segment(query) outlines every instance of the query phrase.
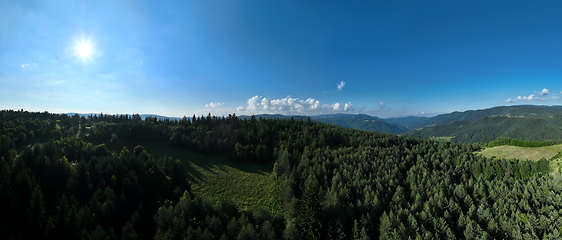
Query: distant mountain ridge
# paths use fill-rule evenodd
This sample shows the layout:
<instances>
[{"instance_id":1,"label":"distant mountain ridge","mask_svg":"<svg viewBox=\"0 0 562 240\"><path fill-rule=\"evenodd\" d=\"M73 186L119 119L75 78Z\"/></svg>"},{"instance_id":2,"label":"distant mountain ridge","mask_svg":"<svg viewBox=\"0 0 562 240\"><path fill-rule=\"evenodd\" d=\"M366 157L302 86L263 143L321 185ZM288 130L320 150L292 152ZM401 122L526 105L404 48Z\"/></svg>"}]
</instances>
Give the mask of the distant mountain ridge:
<instances>
[{"instance_id":1,"label":"distant mountain ridge","mask_svg":"<svg viewBox=\"0 0 562 240\"><path fill-rule=\"evenodd\" d=\"M380 118L364 114L331 114L329 115L323 115L311 117L312 120L314 121L340 126L347 128L351 128L363 130L368 131L374 131L387 133L391 133L395 134L404 132L408 130L406 127L396 124L386 122Z\"/></svg>"},{"instance_id":2,"label":"distant mountain ridge","mask_svg":"<svg viewBox=\"0 0 562 240\"><path fill-rule=\"evenodd\" d=\"M408 130L406 127L399 125L383 121L382 119L364 114L345 114L337 113L339 114L334 114L314 116L310 116L311 121L324 123L347 128L351 128L369 131L373 131L396 134L404 132ZM282 119L308 120L308 116L289 116L278 114L273 115L269 114L263 114L254 116L257 118ZM241 119L248 119L252 116L243 115L238 117Z\"/></svg>"},{"instance_id":3,"label":"distant mountain ridge","mask_svg":"<svg viewBox=\"0 0 562 240\"><path fill-rule=\"evenodd\" d=\"M540 141L562 139L562 106L551 106L519 105L517 106L501 106L484 109L443 114L432 117L422 117L414 116L382 119L377 117L364 114L333 114L314 116L310 116L312 121L348 128L412 136L423 138L446 137L455 142L469 143L474 142L489 142L501 137L507 137L530 141ZM307 120L309 116L303 116L296 115L292 116L277 114L255 114L255 118ZM182 120L177 117L169 117L152 114L139 114L143 120L147 117L155 117L160 120L166 119L173 120ZM240 115L239 119L250 119L252 116ZM80 116L99 115L94 113L80 114ZM76 113L65 113L70 116Z\"/></svg>"},{"instance_id":4,"label":"distant mountain ridge","mask_svg":"<svg viewBox=\"0 0 562 240\"><path fill-rule=\"evenodd\" d=\"M521 105L519 106L505 106L479 110L473 110L440 115L422 120L413 124L418 128L406 132L405 135L414 136L423 138L440 137L451 137L451 141L456 142L470 143L475 142L489 142L501 137L515 138L528 141L544 141L549 140L562 139L562 106L543 106Z\"/></svg>"},{"instance_id":5,"label":"distant mountain ridge","mask_svg":"<svg viewBox=\"0 0 562 240\"><path fill-rule=\"evenodd\" d=\"M180 120L183 118L175 117L169 117L160 115L152 114L139 114L139 115L143 120L147 117L155 117L159 120L169 119L170 120ZM98 116L104 113L63 113L61 114L65 114L69 116L73 116L73 115L77 114L82 117L82 116L87 117L91 115L94 116ZM129 117L133 115L134 114L103 114L106 115L128 115Z\"/></svg>"}]
</instances>

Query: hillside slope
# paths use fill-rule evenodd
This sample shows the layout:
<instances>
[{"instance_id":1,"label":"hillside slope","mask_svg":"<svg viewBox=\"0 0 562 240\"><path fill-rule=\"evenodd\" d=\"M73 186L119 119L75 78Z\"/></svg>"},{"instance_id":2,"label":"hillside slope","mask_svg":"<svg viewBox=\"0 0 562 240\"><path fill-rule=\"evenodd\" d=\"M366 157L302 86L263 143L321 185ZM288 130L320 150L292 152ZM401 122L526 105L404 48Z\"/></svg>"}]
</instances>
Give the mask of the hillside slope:
<instances>
[{"instance_id":1,"label":"hillside slope","mask_svg":"<svg viewBox=\"0 0 562 240\"><path fill-rule=\"evenodd\" d=\"M552 118L558 116L562 116L562 106L546 106L524 105L520 105L518 106L502 106L478 110L470 110L462 112L454 112L446 114L443 114L428 118L424 117L412 117L394 118L382 119L383 121L404 126L410 129L414 129L434 125L444 125L458 121L466 121L478 119L491 116L516 116L523 117L546 118Z\"/></svg>"},{"instance_id":2,"label":"hillside slope","mask_svg":"<svg viewBox=\"0 0 562 240\"><path fill-rule=\"evenodd\" d=\"M409 129L400 125L387 122L379 118L364 114L330 114L328 115L311 116L310 118L312 121L329 124L346 128L350 128L368 131L372 131L395 134L404 132ZM255 115L256 119L262 118L267 119L291 119L305 121L309 118L306 116L289 116L278 114L262 114L260 115ZM249 119L252 117L250 116L243 115L238 117L241 119Z\"/></svg>"},{"instance_id":3,"label":"hillside slope","mask_svg":"<svg viewBox=\"0 0 562 240\"><path fill-rule=\"evenodd\" d=\"M453 137L450 141L464 143L489 142L497 139L501 137L515 138L527 141L542 141L558 139L562 138L562 124L559 118L518 117L498 116L490 116L477 119L464 121L458 121L442 125L435 125L409 131L405 135L424 138L437 137Z\"/></svg>"},{"instance_id":4,"label":"hillside slope","mask_svg":"<svg viewBox=\"0 0 562 240\"><path fill-rule=\"evenodd\" d=\"M368 131L374 131L388 133L400 133L409 130L405 127L400 125L389 123L383 121L379 118L363 114L333 114L331 115L323 115L311 117L313 121L330 124L347 128L351 128Z\"/></svg>"}]
</instances>

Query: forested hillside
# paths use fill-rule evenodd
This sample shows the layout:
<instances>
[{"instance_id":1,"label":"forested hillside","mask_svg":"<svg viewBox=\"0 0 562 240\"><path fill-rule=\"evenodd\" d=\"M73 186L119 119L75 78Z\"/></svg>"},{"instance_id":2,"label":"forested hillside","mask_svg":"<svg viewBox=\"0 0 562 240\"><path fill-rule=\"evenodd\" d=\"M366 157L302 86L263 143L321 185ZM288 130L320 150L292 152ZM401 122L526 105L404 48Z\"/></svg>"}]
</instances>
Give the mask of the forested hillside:
<instances>
[{"instance_id":1,"label":"forested hillside","mask_svg":"<svg viewBox=\"0 0 562 240\"><path fill-rule=\"evenodd\" d=\"M499 138L513 138L528 141L540 141L557 140L562 138L562 109L558 106L504 106L481 110L474 110L440 115L430 118L408 118L388 119L392 122L403 122L413 129L403 134L405 135L423 138L443 137L448 138L453 142L462 143L485 143L493 141Z\"/></svg>"},{"instance_id":2,"label":"forested hillside","mask_svg":"<svg viewBox=\"0 0 562 240\"><path fill-rule=\"evenodd\" d=\"M269 114L262 114L253 116L257 118L274 119L281 119L306 120L309 118L315 122L325 123L346 128L352 128L367 131L374 131L386 133L393 133L395 134L404 132L408 130L407 128L401 125L388 122L377 117L371 116L364 114L335 114L312 116L309 117L305 116L288 116L277 114L273 115ZM250 119L252 116L240 116L240 119Z\"/></svg>"},{"instance_id":3,"label":"forested hillside","mask_svg":"<svg viewBox=\"0 0 562 240\"><path fill-rule=\"evenodd\" d=\"M560 239L562 183L557 173L550 174L549 162L545 160L534 162L498 159L492 160L472 154L476 146L426 140L344 128L310 121L255 119L242 120L233 115L226 117L201 116L172 121L148 117L142 121L139 115L103 115L86 117L19 111L1 111L0 116L0 189L0 238L5 239L402 239ZM118 141L124 139L142 142L164 142L171 148L182 148L197 152L225 157L233 161L273 163L277 187L271 191L281 203L281 207L257 210L241 210L229 198L216 205L191 193L182 162L168 157L156 159L141 146L116 152L109 151L105 145L91 143L102 139Z\"/></svg>"},{"instance_id":4,"label":"forested hillside","mask_svg":"<svg viewBox=\"0 0 562 240\"><path fill-rule=\"evenodd\" d=\"M513 138L528 141L539 141L556 140L562 138L562 123L560 118L515 117L507 116L493 116L467 121L458 121L443 125L430 126L410 131L405 135L424 138L431 137L452 137L450 141L454 142L465 143L490 142L502 137L507 138Z\"/></svg>"},{"instance_id":5,"label":"forested hillside","mask_svg":"<svg viewBox=\"0 0 562 240\"><path fill-rule=\"evenodd\" d=\"M415 129L435 125L446 125L458 121L468 121L493 116L531 117L536 118L550 118L562 116L562 106L547 106L525 105L520 105L518 106L502 106L478 110L470 110L462 112L454 112L445 114L441 114L430 118L424 117L406 117L382 119L383 121L404 126L410 129Z\"/></svg>"},{"instance_id":6,"label":"forested hillside","mask_svg":"<svg viewBox=\"0 0 562 240\"><path fill-rule=\"evenodd\" d=\"M330 124L347 128L351 128L368 131L374 131L386 133L400 133L404 132L408 130L406 127L392 123L388 123L379 118L363 114L334 114L330 115L323 115L311 117L313 121Z\"/></svg>"}]
</instances>

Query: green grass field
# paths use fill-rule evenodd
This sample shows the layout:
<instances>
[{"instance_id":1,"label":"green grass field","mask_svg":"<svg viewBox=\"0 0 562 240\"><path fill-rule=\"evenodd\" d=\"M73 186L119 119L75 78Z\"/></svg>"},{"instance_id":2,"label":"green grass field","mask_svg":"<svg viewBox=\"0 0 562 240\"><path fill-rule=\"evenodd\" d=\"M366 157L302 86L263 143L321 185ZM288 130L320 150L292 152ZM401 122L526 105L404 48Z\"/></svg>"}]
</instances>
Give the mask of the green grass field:
<instances>
[{"instance_id":1,"label":"green grass field","mask_svg":"<svg viewBox=\"0 0 562 240\"><path fill-rule=\"evenodd\" d=\"M454 138L454 136L444 136L440 137L430 137L430 139L440 141L451 141L452 138Z\"/></svg>"},{"instance_id":2,"label":"green grass field","mask_svg":"<svg viewBox=\"0 0 562 240\"><path fill-rule=\"evenodd\" d=\"M551 173L562 173L562 159L559 158L551 160L550 159L559 152L562 151L562 144L558 145L549 146L541 147L527 147L505 146L499 146L485 149L476 153L482 155L486 157L493 157L509 159L514 159L537 161L543 158L549 160L549 164L551 169Z\"/></svg>"},{"instance_id":3,"label":"green grass field","mask_svg":"<svg viewBox=\"0 0 562 240\"><path fill-rule=\"evenodd\" d=\"M150 142L140 142L124 140L119 140L115 142L104 141L109 150L119 152L126 146L131 152L135 146L142 145L147 151L150 154L157 158L167 155L176 159L180 159L186 169L193 193L199 196L206 198L215 203L225 200L232 200L242 209L257 209L261 207L272 209L279 209L278 202L275 195L272 191L276 186L272 171L274 165L270 164L244 163L238 163L227 160L226 157L214 156L197 153L183 149L169 147L166 143L158 142L154 143ZM103 142L98 142L94 144L100 144Z\"/></svg>"},{"instance_id":4,"label":"green grass field","mask_svg":"<svg viewBox=\"0 0 562 240\"><path fill-rule=\"evenodd\" d=\"M555 155L562 150L562 143L561 145L557 145L542 147L527 147L505 146L499 146L485 149L478 153L486 157L492 157L494 156L498 158L513 159L528 160L537 161L543 158L549 159Z\"/></svg>"}]
</instances>

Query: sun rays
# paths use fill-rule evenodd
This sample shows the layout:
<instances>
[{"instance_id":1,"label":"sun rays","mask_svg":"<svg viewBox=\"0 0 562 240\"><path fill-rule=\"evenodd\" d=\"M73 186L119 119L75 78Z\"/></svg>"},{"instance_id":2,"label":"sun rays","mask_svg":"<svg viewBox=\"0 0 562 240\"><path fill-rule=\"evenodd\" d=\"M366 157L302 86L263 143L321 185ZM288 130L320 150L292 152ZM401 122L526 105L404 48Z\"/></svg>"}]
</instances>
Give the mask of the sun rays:
<instances>
[{"instance_id":1,"label":"sun rays","mask_svg":"<svg viewBox=\"0 0 562 240\"><path fill-rule=\"evenodd\" d=\"M83 63L87 63L88 61L93 59L93 58L96 53L95 48L95 44L92 40L91 37L87 37L83 36L78 39L74 39L73 56L79 58Z\"/></svg>"}]
</instances>

